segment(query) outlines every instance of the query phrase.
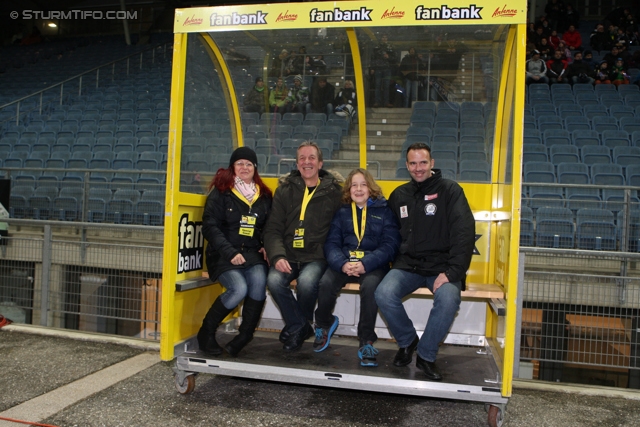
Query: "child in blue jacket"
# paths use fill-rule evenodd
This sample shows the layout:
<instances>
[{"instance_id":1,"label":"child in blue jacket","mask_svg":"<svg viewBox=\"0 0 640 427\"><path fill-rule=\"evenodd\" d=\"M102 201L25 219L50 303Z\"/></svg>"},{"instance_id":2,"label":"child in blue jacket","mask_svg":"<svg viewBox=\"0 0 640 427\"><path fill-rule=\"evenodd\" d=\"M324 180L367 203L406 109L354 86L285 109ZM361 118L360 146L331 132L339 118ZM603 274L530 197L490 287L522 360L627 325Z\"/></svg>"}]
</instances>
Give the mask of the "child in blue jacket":
<instances>
[{"instance_id":1,"label":"child in blue jacket","mask_svg":"<svg viewBox=\"0 0 640 427\"><path fill-rule=\"evenodd\" d=\"M358 353L362 366L371 367L377 366L376 356L378 352L372 344L377 340L375 325L378 308L374 296L375 290L389 269L389 265L398 252L401 239L396 215L389 208L380 188L367 170L359 168L352 171L347 178L343 188L342 205L334 215L324 247L324 252L329 266L319 283L318 307L315 312L316 336L313 347L315 352L321 352L329 346L330 338L338 327L339 319L333 312L339 292L348 283L359 282L361 300L358 327L358 337L361 345Z\"/></svg>"}]
</instances>

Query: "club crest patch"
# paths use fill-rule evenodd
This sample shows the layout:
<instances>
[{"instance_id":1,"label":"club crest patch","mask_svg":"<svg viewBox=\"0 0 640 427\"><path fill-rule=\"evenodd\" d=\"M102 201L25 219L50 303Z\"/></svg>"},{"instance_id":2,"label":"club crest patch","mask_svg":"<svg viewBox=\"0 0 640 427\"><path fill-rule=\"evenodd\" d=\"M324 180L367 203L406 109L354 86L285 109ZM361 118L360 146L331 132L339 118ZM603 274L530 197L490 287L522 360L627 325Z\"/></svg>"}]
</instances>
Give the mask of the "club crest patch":
<instances>
[{"instance_id":1,"label":"club crest patch","mask_svg":"<svg viewBox=\"0 0 640 427\"><path fill-rule=\"evenodd\" d=\"M437 209L435 204L434 203L430 203L425 206L425 213L427 216L431 216L435 215Z\"/></svg>"}]
</instances>

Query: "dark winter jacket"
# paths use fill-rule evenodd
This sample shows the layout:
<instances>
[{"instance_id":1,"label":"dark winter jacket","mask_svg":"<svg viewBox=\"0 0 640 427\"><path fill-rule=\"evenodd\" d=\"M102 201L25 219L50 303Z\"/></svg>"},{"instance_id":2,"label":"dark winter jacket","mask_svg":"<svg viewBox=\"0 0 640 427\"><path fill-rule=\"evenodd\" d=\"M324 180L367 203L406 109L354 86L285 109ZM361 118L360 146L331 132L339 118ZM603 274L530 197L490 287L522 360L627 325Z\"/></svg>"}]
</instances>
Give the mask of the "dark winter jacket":
<instances>
[{"instance_id":1,"label":"dark winter jacket","mask_svg":"<svg viewBox=\"0 0 640 427\"><path fill-rule=\"evenodd\" d=\"M268 104L269 96L269 90L265 86L259 90L255 85L247 94L244 99L244 106L264 106Z\"/></svg>"},{"instance_id":2,"label":"dark winter jacket","mask_svg":"<svg viewBox=\"0 0 640 427\"><path fill-rule=\"evenodd\" d=\"M262 254L258 252L263 246L262 239L263 229L271 210L272 199L262 194L253 204L251 208L230 191L220 193L217 189L213 189L208 196L204 207L202 233L208 243L206 251L206 261L210 277L213 281L222 273L228 270L248 267L265 262ZM239 235L241 216L251 214L257 214L253 237ZM242 254L246 261L244 265L233 265L230 261L238 254Z\"/></svg>"},{"instance_id":3,"label":"dark winter jacket","mask_svg":"<svg viewBox=\"0 0 640 427\"><path fill-rule=\"evenodd\" d=\"M356 91L352 88L344 88L341 89L333 102L336 107L340 105L347 104L351 105L355 108L357 105L357 96Z\"/></svg>"},{"instance_id":4,"label":"dark winter jacket","mask_svg":"<svg viewBox=\"0 0 640 427\"><path fill-rule=\"evenodd\" d=\"M400 231L402 238L399 254L392 267L428 276L435 276L444 272L450 282L462 281L462 290L465 290L465 277L470 264L475 244L475 221L463 190L456 182L442 178L441 171L433 168L433 175L420 184L413 180L395 189L389 199L389 205L400 221Z\"/></svg>"},{"instance_id":5,"label":"dark winter jacket","mask_svg":"<svg viewBox=\"0 0 640 427\"><path fill-rule=\"evenodd\" d=\"M323 170L319 170L320 183L315 193L309 202L305 215L303 227L305 231L304 240L304 248L293 248L293 239L295 231L299 226L299 222L302 202L306 187L299 171L295 170L286 179L284 183L277 188L274 196L271 215L265 227L263 235L266 250L272 266L280 259L287 259L287 261L304 263L313 261L324 260L323 246L334 214L340 205L341 193L341 187L333 175Z\"/></svg>"},{"instance_id":6,"label":"dark winter jacket","mask_svg":"<svg viewBox=\"0 0 640 427\"><path fill-rule=\"evenodd\" d=\"M343 204L333 218L329 232L324 247L324 253L330 268L337 271L341 271L343 265L349 261L349 252L357 249L365 252L361 261L367 273L382 268L387 270L397 254L400 244L399 224L396 217L388 206L386 199L382 198L374 200L370 199L367 208L364 236L358 248L358 241L354 231L352 204Z\"/></svg>"}]
</instances>

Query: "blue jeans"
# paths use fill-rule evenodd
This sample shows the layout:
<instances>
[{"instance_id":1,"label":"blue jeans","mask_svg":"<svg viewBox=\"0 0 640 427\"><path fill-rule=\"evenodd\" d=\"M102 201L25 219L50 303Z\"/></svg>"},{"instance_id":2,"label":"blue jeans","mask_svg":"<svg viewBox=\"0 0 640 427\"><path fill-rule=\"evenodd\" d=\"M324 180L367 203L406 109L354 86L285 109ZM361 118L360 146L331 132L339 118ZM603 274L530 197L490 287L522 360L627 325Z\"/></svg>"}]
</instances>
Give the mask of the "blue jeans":
<instances>
[{"instance_id":1,"label":"blue jeans","mask_svg":"<svg viewBox=\"0 0 640 427\"><path fill-rule=\"evenodd\" d=\"M263 264L260 264L245 268L234 269L226 271L219 275L218 280L226 290L219 297L224 306L228 309L233 309L247 296L256 301L262 301L266 299L267 266Z\"/></svg>"},{"instance_id":2,"label":"blue jeans","mask_svg":"<svg viewBox=\"0 0 640 427\"><path fill-rule=\"evenodd\" d=\"M393 268L384 278L376 290L375 295L381 314L385 319L400 348L408 347L416 337L416 330L402 303L403 298L421 287L426 286L429 290L433 290L433 284L437 276L424 276L414 273ZM453 322L461 302L461 282L444 283L434 294L434 303L423 334L417 348L418 355L427 361L435 362L440 342L444 340Z\"/></svg>"},{"instance_id":3,"label":"blue jeans","mask_svg":"<svg viewBox=\"0 0 640 427\"><path fill-rule=\"evenodd\" d=\"M406 108L411 106L412 101L418 101L419 80L412 81L407 79L405 82L405 88L404 107Z\"/></svg>"},{"instance_id":4,"label":"blue jeans","mask_svg":"<svg viewBox=\"0 0 640 427\"><path fill-rule=\"evenodd\" d=\"M314 261L306 263L300 263L290 262L292 270L290 274L282 273L271 266L267 279L267 286L282 315L285 325L284 330L293 333L300 329L307 323L313 321L313 315L318 295L319 282L327 266L326 261ZM293 279L297 279L297 300L293 294L290 284Z\"/></svg>"},{"instance_id":5,"label":"blue jeans","mask_svg":"<svg viewBox=\"0 0 640 427\"><path fill-rule=\"evenodd\" d=\"M375 82L375 104L379 104L380 106L385 107L389 104L389 89L391 78L391 69L376 69L374 74Z\"/></svg>"}]
</instances>

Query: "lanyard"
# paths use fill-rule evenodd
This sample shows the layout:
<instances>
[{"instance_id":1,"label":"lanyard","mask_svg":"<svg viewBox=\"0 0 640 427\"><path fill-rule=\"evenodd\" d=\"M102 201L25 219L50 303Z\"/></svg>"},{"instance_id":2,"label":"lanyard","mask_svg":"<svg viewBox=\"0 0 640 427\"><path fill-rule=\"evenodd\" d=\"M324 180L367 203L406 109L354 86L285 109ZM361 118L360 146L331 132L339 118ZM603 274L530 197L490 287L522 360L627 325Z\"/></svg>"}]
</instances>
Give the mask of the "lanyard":
<instances>
[{"instance_id":1,"label":"lanyard","mask_svg":"<svg viewBox=\"0 0 640 427\"><path fill-rule=\"evenodd\" d=\"M357 210L356 212L357 207L355 202L352 202L352 214L354 230L355 235L358 241L358 248L364 236L366 223L366 214L367 208L366 204L362 209L362 213L361 224L360 230L358 230L357 223Z\"/></svg>"},{"instance_id":2,"label":"lanyard","mask_svg":"<svg viewBox=\"0 0 640 427\"><path fill-rule=\"evenodd\" d=\"M260 194L260 190L259 186L256 186L256 192L254 196L252 201L248 201L246 197L236 189L232 187L232 193L236 195L239 199L248 205L251 211L252 206L258 199Z\"/></svg>"},{"instance_id":3,"label":"lanyard","mask_svg":"<svg viewBox=\"0 0 640 427\"><path fill-rule=\"evenodd\" d=\"M305 186L305 193L303 197L302 206L301 204L300 222L301 224L304 220L304 219L308 203L309 203L315 192L318 188L320 184L320 180L318 180L318 182L316 186L312 192L310 194L308 187Z\"/></svg>"}]
</instances>

